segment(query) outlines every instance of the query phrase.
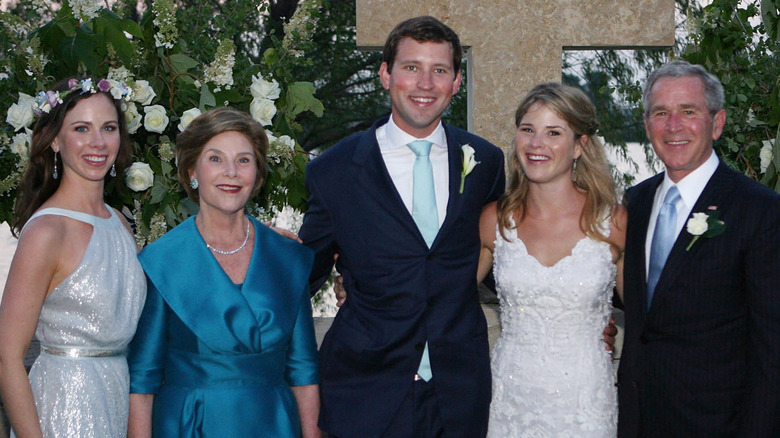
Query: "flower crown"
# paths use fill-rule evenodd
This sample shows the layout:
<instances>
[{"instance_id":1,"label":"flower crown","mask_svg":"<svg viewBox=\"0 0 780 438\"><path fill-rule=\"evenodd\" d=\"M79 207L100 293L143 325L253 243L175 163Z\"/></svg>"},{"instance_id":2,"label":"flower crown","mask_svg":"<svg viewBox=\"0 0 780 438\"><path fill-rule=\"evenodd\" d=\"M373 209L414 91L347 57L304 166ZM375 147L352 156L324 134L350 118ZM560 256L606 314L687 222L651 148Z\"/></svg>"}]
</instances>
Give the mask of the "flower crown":
<instances>
[{"instance_id":1,"label":"flower crown","mask_svg":"<svg viewBox=\"0 0 780 438\"><path fill-rule=\"evenodd\" d=\"M40 91L34 99L33 108L34 113L39 116L49 112L66 98L72 92L80 90L82 94L87 93L108 92L115 99L128 101L132 98L133 92L132 88L121 82L108 79L100 79L95 86L91 78L87 78L79 80L73 78L68 81L69 89L64 91Z\"/></svg>"}]
</instances>

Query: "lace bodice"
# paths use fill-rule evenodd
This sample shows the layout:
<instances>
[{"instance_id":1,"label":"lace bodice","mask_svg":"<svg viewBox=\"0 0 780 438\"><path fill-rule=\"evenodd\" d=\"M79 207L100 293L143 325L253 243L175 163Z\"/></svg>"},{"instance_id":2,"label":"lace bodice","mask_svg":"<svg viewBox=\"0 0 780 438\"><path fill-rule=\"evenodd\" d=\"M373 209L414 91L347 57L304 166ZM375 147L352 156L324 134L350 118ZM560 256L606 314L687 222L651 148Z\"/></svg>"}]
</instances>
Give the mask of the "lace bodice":
<instances>
[{"instance_id":1,"label":"lace bodice","mask_svg":"<svg viewBox=\"0 0 780 438\"><path fill-rule=\"evenodd\" d=\"M511 241L506 241L497 233L494 267L501 310L502 333L493 352L493 401L491 405L489 436L502 438L527 436L582 437L614 437L617 412L613 370L610 357L601 339L611 311L611 299L616 270L609 244L585 237L576 244L571 254L548 268L527 252L525 245L513 229L505 232Z\"/></svg>"}]
</instances>

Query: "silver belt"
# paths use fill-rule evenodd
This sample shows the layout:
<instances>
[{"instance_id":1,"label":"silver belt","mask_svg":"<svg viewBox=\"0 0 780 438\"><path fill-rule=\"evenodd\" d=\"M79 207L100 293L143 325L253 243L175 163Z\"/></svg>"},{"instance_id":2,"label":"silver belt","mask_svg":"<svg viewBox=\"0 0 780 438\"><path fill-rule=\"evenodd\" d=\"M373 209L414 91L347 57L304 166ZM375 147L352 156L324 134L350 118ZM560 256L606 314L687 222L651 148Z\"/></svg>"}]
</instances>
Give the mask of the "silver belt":
<instances>
[{"instance_id":1,"label":"silver belt","mask_svg":"<svg viewBox=\"0 0 780 438\"><path fill-rule=\"evenodd\" d=\"M124 356L127 354L127 348L117 349L98 349L69 347L58 347L41 345L41 353L57 356L73 358L100 358Z\"/></svg>"}]
</instances>

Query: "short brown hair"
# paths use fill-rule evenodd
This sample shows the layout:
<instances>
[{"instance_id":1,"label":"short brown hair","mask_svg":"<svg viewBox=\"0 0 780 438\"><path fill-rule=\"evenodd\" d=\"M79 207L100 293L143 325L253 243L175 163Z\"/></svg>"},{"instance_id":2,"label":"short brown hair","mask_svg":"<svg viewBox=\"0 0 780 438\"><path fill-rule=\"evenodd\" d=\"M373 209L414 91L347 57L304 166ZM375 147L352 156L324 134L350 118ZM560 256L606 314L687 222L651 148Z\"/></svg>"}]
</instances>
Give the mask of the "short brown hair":
<instances>
[{"instance_id":1,"label":"short brown hair","mask_svg":"<svg viewBox=\"0 0 780 438\"><path fill-rule=\"evenodd\" d=\"M420 43L429 42L443 43L449 42L452 48L454 73L456 76L460 69L463 54L463 50L458 35L449 27L437 19L431 16L421 16L406 20L398 24L390 33L385 43L383 51L383 60L387 65L387 72L391 71L400 41L405 37L409 37Z\"/></svg>"},{"instance_id":2,"label":"short brown hair","mask_svg":"<svg viewBox=\"0 0 780 438\"><path fill-rule=\"evenodd\" d=\"M205 145L214 137L225 132L234 131L245 135L252 145L255 154L257 167L257 177L252 194L253 197L258 193L267 177L267 163L268 141L264 128L248 114L230 107L219 107L208 111L195 118L177 138L176 151L178 166L178 178L190 198L197 203L199 199L198 191L190 187L190 172L194 167Z\"/></svg>"}]
</instances>

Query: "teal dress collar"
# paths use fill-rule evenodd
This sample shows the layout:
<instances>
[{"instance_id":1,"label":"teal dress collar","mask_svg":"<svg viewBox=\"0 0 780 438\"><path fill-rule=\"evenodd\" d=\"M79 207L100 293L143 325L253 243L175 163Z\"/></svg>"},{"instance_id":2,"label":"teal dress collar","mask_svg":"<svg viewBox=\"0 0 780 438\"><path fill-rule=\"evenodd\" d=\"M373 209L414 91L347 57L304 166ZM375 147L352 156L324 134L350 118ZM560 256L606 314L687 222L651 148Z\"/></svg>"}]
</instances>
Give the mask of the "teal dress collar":
<instances>
[{"instance_id":1,"label":"teal dress collar","mask_svg":"<svg viewBox=\"0 0 780 438\"><path fill-rule=\"evenodd\" d=\"M313 252L299 243L281 236L251 217L255 232L253 255L243 284L239 287L232 282L207 247L191 217L143 250L138 257L148 277L167 304L204 344L213 350L241 353L262 351L264 347L261 332L268 329L285 331L292 329L279 324L294 324L301 300L309 297L301 292L306 289L313 260ZM170 269L169 261L183 257L187 259L186 268L174 271Z\"/></svg>"}]
</instances>

